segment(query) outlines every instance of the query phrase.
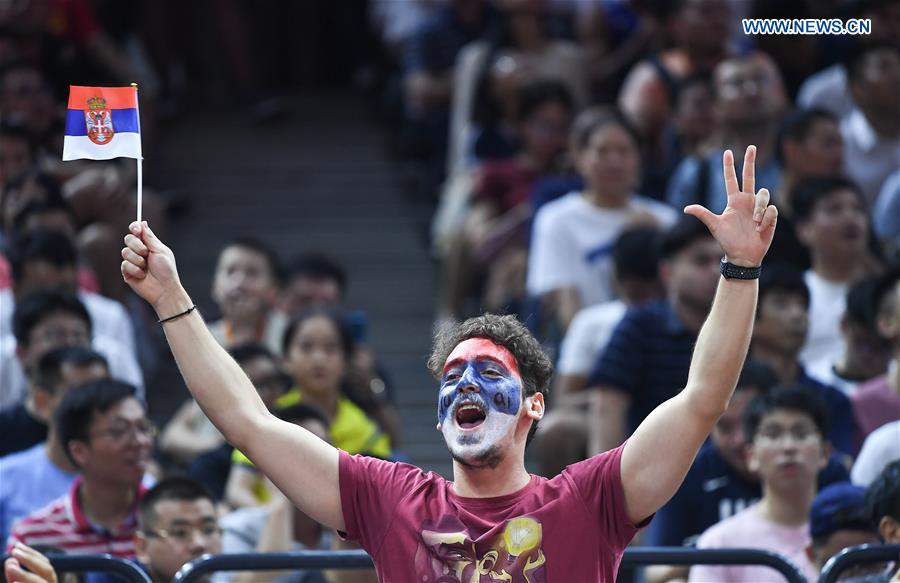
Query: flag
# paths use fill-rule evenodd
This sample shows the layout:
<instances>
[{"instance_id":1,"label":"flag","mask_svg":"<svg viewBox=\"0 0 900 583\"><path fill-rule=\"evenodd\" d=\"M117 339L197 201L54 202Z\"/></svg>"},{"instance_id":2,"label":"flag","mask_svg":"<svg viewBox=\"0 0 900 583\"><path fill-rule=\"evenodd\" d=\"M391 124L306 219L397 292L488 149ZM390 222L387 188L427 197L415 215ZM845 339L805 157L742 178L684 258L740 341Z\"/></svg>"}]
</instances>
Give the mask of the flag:
<instances>
[{"instance_id":1,"label":"flag","mask_svg":"<svg viewBox=\"0 0 900 583\"><path fill-rule=\"evenodd\" d=\"M92 87L70 86L62 160L88 159L106 160L118 157L142 158L139 119L136 87Z\"/></svg>"}]
</instances>

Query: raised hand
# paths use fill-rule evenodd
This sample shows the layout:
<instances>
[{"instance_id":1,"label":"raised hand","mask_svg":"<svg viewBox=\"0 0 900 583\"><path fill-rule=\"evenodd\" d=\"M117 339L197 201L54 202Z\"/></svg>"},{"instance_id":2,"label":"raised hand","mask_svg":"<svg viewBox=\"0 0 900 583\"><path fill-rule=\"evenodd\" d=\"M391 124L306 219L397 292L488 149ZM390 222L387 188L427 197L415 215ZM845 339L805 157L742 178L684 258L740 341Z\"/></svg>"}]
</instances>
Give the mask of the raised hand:
<instances>
[{"instance_id":1,"label":"raised hand","mask_svg":"<svg viewBox=\"0 0 900 583\"><path fill-rule=\"evenodd\" d=\"M746 150L743 169L743 188L739 186L734 165L734 157L731 150L725 150L723 157L723 167L727 196L727 206L720 216L700 205L691 205L683 209L685 213L696 217L705 224L722 248L728 261L734 264L746 267L755 267L760 265L772 241L776 225L778 212L775 206L769 204L770 192L764 188L754 195L756 146L751 145Z\"/></svg>"},{"instance_id":2,"label":"raised hand","mask_svg":"<svg viewBox=\"0 0 900 583\"><path fill-rule=\"evenodd\" d=\"M125 247L121 250L122 258L121 271L125 282L141 297L158 309L166 299L183 293L177 271L173 252L157 238L145 220L143 223L133 222L130 226L130 233L124 237Z\"/></svg>"},{"instance_id":3,"label":"raised hand","mask_svg":"<svg viewBox=\"0 0 900 583\"><path fill-rule=\"evenodd\" d=\"M4 573L7 581L11 583L57 583L57 576L48 558L39 552L21 543L16 543L12 550L12 556L4 562Z\"/></svg>"}]
</instances>

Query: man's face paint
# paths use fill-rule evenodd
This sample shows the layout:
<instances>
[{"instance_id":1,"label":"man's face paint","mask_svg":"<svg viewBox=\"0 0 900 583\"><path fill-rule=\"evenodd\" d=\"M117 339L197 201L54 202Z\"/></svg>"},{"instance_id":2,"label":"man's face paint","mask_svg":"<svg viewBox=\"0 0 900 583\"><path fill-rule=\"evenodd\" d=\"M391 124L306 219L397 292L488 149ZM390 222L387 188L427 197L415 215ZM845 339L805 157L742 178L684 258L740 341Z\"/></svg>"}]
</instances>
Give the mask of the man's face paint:
<instances>
[{"instance_id":1,"label":"man's face paint","mask_svg":"<svg viewBox=\"0 0 900 583\"><path fill-rule=\"evenodd\" d=\"M438 416L441 430L454 458L467 463L478 464L494 450L500 440L507 435L515 425L522 400L522 382L515 359L508 349L483 338L473 338L460 343L449 356L443 371L439 396Z\"/></svg>"}]
</instances>

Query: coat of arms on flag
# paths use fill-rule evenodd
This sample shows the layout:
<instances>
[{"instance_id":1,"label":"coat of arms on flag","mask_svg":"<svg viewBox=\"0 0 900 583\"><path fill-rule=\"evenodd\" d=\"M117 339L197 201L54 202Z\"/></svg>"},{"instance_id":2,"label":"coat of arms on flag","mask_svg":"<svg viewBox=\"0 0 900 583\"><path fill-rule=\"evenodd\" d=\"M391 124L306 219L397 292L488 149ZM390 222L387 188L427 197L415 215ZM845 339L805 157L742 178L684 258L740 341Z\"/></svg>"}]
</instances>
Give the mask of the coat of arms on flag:
<instances>
[{"instance_id":1,"label":"coat of arms on flag","mask_svg":"<svg viewBox=\"0 0 900 583\"><path fill-rule=\"evenodd\" d=\"M88 109L84 112L88 138L94 143L100 145L106 144L112 139L115 132L112 122L111 113L107 108L106 100L101 97L92 97L87 100L87 105Z\"/></svg>"},{"instance_id":2,"label":"coat of arms on flag","mask_svg":"<svg viewBox=\"0 0 900 583\"><path fill-rule=\"evenodd\" d=\"M119 157L142 158L137 95L137 87L93 87L71 86L67 114L63 151L63 160L87 159L107 160Z\"/></svg>"}]
</instances>

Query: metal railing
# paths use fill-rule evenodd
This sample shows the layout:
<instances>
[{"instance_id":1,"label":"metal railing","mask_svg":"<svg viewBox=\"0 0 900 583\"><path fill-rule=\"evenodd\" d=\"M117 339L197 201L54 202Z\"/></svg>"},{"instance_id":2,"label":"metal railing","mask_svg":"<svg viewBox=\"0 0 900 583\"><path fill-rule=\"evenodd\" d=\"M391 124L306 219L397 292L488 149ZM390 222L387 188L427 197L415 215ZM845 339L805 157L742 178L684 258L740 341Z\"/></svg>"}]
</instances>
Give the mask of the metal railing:
<instances>
[{"instance_id":1,"label":"metal railing","mask_svg":"<svg viewBox=\"0 0 900 583\"><path fill-rule=\"evenodd\" d=\"M835 583L842 572L855 564L866 562L874 562L889 561L900 562L900 543L891 545L861 545L844 549L830 559L823 568L818 583Z\"/></svg>"},{"instance_id":2,"label":"metal railing","mask_svg":"<svg viewBox=\"0 0 900 583\"><path fill-rule=\"evenodd\" d=\"M133 562L107 554L103 555L64 555L50 554L46 556L57 573L74 573L97 572L110 573L120 576L130 583L152 583L150 578L138 565ZM10 555L0 557L0 569L2 569L2 564Z\"/></svg>"},{"instance_id":3,"label":"metal railing","mask_svg":"<svg viewBox=\"0 0 900 583\"><path fill-rule=\"evenodd\" d=\"M256 571L310 569L357 569L372 568L372 559L362 550L344 551L302 551L286 553L250 553L204 556L183 566L174 579L174 583L190 583L207 574L218 571ZM694 564L729 565L766 565L781 573L789 583L807 583L798 567L784 557L772 552L755 549L706 549L649 547L628 549L624 553L622 564L626 566L665 564L690 565Z\"/></svg>"}]
</instances>

